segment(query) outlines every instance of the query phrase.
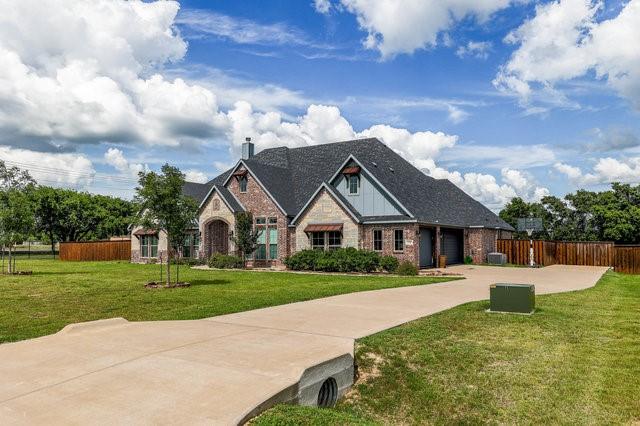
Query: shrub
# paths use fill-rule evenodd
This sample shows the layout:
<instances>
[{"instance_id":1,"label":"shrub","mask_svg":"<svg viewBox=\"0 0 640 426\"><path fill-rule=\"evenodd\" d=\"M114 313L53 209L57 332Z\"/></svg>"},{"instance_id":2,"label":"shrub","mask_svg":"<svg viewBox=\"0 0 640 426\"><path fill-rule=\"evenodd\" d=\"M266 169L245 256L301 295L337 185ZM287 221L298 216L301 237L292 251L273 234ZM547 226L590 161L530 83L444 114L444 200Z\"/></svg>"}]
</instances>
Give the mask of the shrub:
<instances>
[{"instance_id":1,"label":"shrub","mask_svg":"<svg viewBox=\"0 0 640 426\"><path fill-rule=\"evenodd\" d=\"M311 270L329 272L374 272L379 266L380 256L374 252L366 250L360 250L353 248L343 248L330 251L308 250L304 250L286 258L284 262L287 267L292 270Z\"/></svg>"},{"instance_id":2,"label":"shrub","mask_svg":"<svg viewBox=\"0 0 640 426\"><path fill-rule=\"evenodd\" d=\"M418 271L416 266L412 263L408 261L404 261L399 264L399 265L396 271L397 275L409 276L413 276L418 275Z\"/></svg>"},{"instance_id":3,"label":"shrub","mask_svg":"<svg viewBox=\"0 0 640 426\"><path fill-rule=\"evenodd\" d=\"M473 264L473 259L470 255L466 255L468 256L465 256L464 261L465 264L470 265L468 264Z\"/></svg>"},{"instance_id":4,"label":"shrub","mask_svg":"<svg viewBox=\"0 0 640 426\"><path fill-rule=\"evenodd\" d=\"M240 257L232 255L228 255L217 253L211 256L208 263L209 267L213 268L224 269L239 269L244 267L244 263Z\"/></svg>"},{"instance_id":5,"label":"shrub","mask_svg":"<svg viewBox=\"0 0 640 426\"><path fill-rule=\"evenodd\" d=\"M393 256L382 256L380 259L380 267L385 271L390 273L394 273L398 270L399 262L397 258Z\"/></svg>"},{"instance_id":6,"label":"shrub","mask_svg":"<svg viewBox=\"0 0 640 426\"><path fill-rule=\"evenodd\" d=\"M175 258L171 260L172 264L176 264L190 266L203 265L205 264L204 260L203 260L196 258Z\"/></svg>"},{"instance_id":7,"label":"shrub","mask_svg":"<svg viewBox=\"0 0 640 426\"><path fill-rule=\"evenodd\" d=\"M309 250L303 250L285 258L284 262L287 267L292 270L315 270L315 266L317 259L321 256L322 252L317 250Z\"/></svg>"}]
</instances>

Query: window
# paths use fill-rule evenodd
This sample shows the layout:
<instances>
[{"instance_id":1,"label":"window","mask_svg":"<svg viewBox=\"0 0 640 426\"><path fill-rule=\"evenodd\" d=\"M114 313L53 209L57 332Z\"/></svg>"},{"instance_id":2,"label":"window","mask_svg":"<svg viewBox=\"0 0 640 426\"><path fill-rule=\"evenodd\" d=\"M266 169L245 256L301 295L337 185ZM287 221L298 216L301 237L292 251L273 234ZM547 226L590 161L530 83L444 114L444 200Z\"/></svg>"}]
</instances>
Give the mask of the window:
<instances>
[{"instance_id":1,"label":"window","mask_svg":"<svg viewBox=\"0 0 640 426\"><path fill-rule=\"evenodd\" d=\"M141 258L156 258L158 254L158 235L144 235L140 237L141 253Z\"/></svg>"},{"instance_id":2,"label":"window","mask_svg":"<svg viewBox=\"0 0 640 426\"><path fill-rule=\"evenodd\" d=\"M337 231L329 231L331 232L327 232L328 250L335 250L341 247L341 233Z\"/></svg>"},{"instance_id":3,"label":"window","mask_svg":"<svg viewBox=\"0 0 640 426\"><path fill-rule=\"evenodd\" d=\"M240 192L242 193L246 193L247 191L247 184L248 182L247 177L246 175L239 177L239 182Z\"/></svg>"},{"instance_id":4,"label":"window","mask_svg":"<svg viewBox=\"0 0 640 426\"><path fill-rule=\"evenodd\" d=\"M277 217L256 217L256 229L260 231L254 255L254 260L274 260L278 258L278 238Z\"/></svg>"},{"instance_id":5,"label":"window","mask_svg":"<svg viewBox=\"0 0 640 426\"><path fill-rule=\"evenodd\" d=\"M185 238L182 249L182 257L187 258L197 258L199 250L199 234L195 233L193 234L189 234L185 236Z\"/></svg>"},{"instance_id":6,"label":"window","mask_svg":"<svg viewBox=\"0 0 640 426\"><path fill-rule=\"evenodd\" d=\"M214 199L212 204L212 208L215 212L216 211L220 210L220 200L218 199Z\"/></svg>"},{"instance_id":7,"label":"window","mask_svg":"<svg viewBox=\"0 0 640 426\"><path fill-rule=\"evenodd\" d=\"M341 247L341 240L342 236L340 231L329 231L327 232L323 231L321 232L311 232L310 235L311 248L315 250L335 250Z\"/></svg>"},{"instance_id":8,"label":"window","mask_svg":"<svg viewBox=\"0 0 640 426\"><path fill-rule=\"evenodd\" d=\"M383 236L383 231L380 229L376 229L374 230L373 231L373 250L376 251L382 251L383 249L383 244L382 240Z\"/></svg>"},{"instance_id":9,"label":"window","mask_svg":"<svg viewBox=\"0 0 640 426\"><path fill-rule=\"evenodd\" d=\"M325 232L312 232L311 235L311 245L312 249L323 250L325 249Z\"/></svg>"},{"instance_id":10,"label":"window","mask_svg":"<svg viewBox=\"0 0 640 426\"><path fill-rule=\"evenodd\" d=\"M277 227L269 227L268 240L269 238L269 259L277 259L278 255L278 232Z\"/></svg>"},{"instance_id":11,"label":"window","mask_svg":"<svg viewBox=\"0 0 640 426\"><path fill-rule=\"evenodd\" d=\"M398 251L399 252L404 250L404 233L402 229L396 229L398 230L394 230L394 251Z\"/></svg>"},{"instance_id":12,"label":"window","mask_svg":"<svg viewBox=\"0 0 640 426\"><path fill-rule=\"evenodd\" d=\"M265 228L263 228L259 230L255 254L255 259L258 260L266 260L266 233L264 229Z\"/></svg>"},{"instance_id":13,"label":"window","mask_svg":"<svg viewBox=\"0 0 640 426\"><path fill-rule=\"evenodd\" d=\"M353 195L358 194L359 190L359 187L360 179L358 175L349 175L347 179L348 190L349 194Z\"/></svg>"}]
</instances>

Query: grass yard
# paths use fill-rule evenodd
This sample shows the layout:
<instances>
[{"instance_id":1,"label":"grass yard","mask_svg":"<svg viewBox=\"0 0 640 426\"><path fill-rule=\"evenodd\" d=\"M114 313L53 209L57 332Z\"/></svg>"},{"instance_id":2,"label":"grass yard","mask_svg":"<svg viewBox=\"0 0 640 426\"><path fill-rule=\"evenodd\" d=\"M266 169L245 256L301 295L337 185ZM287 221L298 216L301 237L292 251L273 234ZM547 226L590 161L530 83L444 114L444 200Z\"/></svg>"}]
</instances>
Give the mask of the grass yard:
<instances>
[{"instance_id":1,"label":"grass yard","mask_svg":"<svg viewBox=\"0 0 640 426\"><path fill-rule=\"evenodd\" d=\"M361 374L356 387L333 409L318 409L280 405L254 420L256 425L342 424L638 424L640 418L640 277L608 272L592 290L537 297L537 312L532 316L487 314L488 302L471 303L359 340L356 355Z\"/></svg>"},{"instance_id":2,"label":"grass yard","mask_svg":"<svg viewBox=\"0 0 640 426\"><path fill-rule=\"evenodd\" d=\"M393 287L428 284L448 280L443 278L421 277L359 276L318 275L268 272L192 270L185 266L181 267L180 279L191 282L191 287L179 289L145 289L142 284L159 278L160 265L138 265L125 262L63 262L56 260L19 258L18 270L33 270L33 276L0 276L0 342L15 341L53 333L71 323L115 317L123 317L131 321L195 319L352 292Z\"/></svg>"}]
</instances>

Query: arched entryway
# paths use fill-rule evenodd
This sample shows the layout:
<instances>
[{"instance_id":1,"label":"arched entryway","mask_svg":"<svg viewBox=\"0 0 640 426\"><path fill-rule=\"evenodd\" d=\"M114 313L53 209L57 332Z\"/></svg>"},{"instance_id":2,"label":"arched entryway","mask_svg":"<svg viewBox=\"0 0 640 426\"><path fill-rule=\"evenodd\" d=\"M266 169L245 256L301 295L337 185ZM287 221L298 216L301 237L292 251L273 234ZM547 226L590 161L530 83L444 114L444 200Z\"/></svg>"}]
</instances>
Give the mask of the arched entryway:
<instances>
[{"instance_id":1,"label":"arched entryway","mask_svg":"<svg viewBox=\"0 0 640 426\"><path fill-rule=\"evenodd\" d=\"M229 246L229 225L223 220L216 219L208 223L205 228L205 250L207 258L216 253L228 254Z\"/></svg>"}]
</instances>

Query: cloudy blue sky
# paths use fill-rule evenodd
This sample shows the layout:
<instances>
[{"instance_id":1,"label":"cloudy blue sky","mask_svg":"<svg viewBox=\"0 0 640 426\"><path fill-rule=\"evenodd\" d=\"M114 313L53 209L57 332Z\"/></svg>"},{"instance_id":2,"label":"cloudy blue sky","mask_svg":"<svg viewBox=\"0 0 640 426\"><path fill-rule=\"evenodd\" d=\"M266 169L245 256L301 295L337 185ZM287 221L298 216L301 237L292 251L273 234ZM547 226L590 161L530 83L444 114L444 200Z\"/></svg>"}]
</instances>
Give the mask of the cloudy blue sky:
<instances>
[{"instance_id":1,"label":"cloudy blue sky","mask_svg":"<svg viewBox=\"0 0 640 426\"><path fill-rule=\"evenodd\" d=\"M236 161L243 138L251 136L259 149L282 145L299 146L372 136L378 137L430 176L448 178L494 210L516 195L533 201L549 193L563 195L578 188L603 189L612 181L640 182L640 0L622 1L568 0L553 1L499 0L357 0L184 1L128 2L117 0L0 0L0 152L0 159L27 169L42 183L131 197L137 171L170 162L180 167L192 181L207 181Z\"/></svg>"}]
</instances>

